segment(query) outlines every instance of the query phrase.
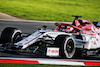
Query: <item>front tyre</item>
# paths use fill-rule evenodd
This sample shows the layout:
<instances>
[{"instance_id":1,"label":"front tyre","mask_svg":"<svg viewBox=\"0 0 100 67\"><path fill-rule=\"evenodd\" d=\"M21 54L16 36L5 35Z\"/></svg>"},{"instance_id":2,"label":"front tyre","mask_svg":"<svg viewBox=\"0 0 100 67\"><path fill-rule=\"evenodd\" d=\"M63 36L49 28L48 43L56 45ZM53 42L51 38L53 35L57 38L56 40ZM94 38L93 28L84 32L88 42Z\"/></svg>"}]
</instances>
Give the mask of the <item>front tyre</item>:
<instances>
[{"instance_id":1,"label":"front tyre","mask_svg":"<svg viewBox=\"0 0 100 67\"><path fill-rule=\"evenodd\" d=\"M1 36L1 38L0 39L2 44L9 43L9 42L12 43L12 44L17 42L21 40L22 36L21 38L21 34L22 32L16 28L12 27L7 27L2 31Z\"/></svg>"},{"instance_id":2,"label":"front tyre","mask_svg":"<svg viewBox=\"0 0 100 67\"><path fill-rule=\"evenodd\" d=\"M69 36L64 35L61 35L57 36L57 38L55 40L54 44L60 47L60 53L59 53L61 57L68 58L73 58L75 54L75 42L73 38Z\"/></svg>"},{"instance_id":3,"label":"front tyre","mask_svg":"<svg viewBox=\"0 0 100 67\"><path fill-rule=\"evenodd\" d=\"M63 45L62 49L64 52L66 58L73 58L73 57L75 53L75 42L73 38L72 37L68 37L64 39L66 40L65 41Z\"/></svg>"}]
</instances>

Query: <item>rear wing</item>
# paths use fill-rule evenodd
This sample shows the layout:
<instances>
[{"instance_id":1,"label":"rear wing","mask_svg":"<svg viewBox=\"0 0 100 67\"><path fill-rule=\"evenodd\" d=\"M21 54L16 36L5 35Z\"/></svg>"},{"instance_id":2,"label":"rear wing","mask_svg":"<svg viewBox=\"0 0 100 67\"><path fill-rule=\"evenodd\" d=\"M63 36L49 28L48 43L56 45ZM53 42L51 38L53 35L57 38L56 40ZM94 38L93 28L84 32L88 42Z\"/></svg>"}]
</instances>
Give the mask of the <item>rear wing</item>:
<instances>
[{"instance_id":1,"label":"rear wing","mask_svg":"<svg viewBox=\"0 0 100 67\"><path fill-rule=\"evenodd\" d=\"M100 27L100 21L93 21L93 23L96 27Z\"/></svg>"}]
</instances>

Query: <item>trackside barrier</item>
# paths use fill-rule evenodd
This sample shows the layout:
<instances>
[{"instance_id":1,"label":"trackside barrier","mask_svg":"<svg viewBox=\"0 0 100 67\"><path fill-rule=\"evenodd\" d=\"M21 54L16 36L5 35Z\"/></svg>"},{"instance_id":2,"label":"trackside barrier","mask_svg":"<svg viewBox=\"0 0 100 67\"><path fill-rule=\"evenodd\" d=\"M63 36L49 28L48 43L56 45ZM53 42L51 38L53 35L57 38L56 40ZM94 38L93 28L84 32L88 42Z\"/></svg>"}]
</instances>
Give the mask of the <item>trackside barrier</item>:
<instances>
[{"instance_id":1,"label":"trackside barrier","mask_svg":"<svg viewBox=\"0 0 100 67\"><path fill-rule=\"evenodd\" d=\"M69 60L65 59L67 60L59 59L52 59L38 58L11 58L7 57L9 58L4 57L0 57L0 63L22 63L35 64L48 64L61 65L71 65L84 66L100 66L100 61L93 61L95 62L91 61L79 61L73 60Z\"/></svg>"}]
</instances>

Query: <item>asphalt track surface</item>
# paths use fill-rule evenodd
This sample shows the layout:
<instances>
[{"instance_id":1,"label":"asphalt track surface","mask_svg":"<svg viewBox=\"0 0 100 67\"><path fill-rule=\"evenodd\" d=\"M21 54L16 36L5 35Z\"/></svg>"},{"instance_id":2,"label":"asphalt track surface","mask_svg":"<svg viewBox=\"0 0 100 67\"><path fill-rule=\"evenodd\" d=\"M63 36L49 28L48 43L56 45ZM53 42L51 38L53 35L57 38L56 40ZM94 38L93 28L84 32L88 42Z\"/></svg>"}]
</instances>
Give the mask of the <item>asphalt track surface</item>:
<instances>
[{"instance_id":1,"label":"asphalt track surface","mask_svg":"<svg viewBox=\"0 0 100 67\"><path fill-rule=\"evenodd\" d=\"M55 27L54 23L50 23L46 22L48 23L44 22L33 22L19 21L8 21L0 20L0 35L2 31L5 27L15 27L21 30L22 30L23 33L32 33L38 29L38 27L42 27L43 25L47 25L48 27L46 28L54 29L56 26ZM25 54L21 53L11 52L7 52L1 49L0 50L0 57L9 57L22 58L43 58L47 59L45 58L50 59L55 59L53 58L51 58L40 56L35 55L31 54L27 54L23 53ZM95 57L81 58L77 58L77 57L73 59L63 59L65 60L71 60L84 61L100 61L100 57L98 56L93 56ZM57 59L61 59L63 58L55 58Z\"/></svg>"}]
</instances>

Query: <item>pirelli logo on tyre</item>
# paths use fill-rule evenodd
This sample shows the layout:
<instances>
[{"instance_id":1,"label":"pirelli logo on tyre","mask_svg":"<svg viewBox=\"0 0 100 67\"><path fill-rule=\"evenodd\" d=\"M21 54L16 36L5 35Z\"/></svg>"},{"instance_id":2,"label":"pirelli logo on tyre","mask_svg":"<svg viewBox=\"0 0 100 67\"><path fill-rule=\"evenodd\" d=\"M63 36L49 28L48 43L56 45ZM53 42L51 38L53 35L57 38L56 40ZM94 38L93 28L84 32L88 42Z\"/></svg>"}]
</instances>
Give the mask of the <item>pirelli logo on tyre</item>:
<instances>
[{"instance_id":1,"label":"pirelli logo on tyre","mask_svg":"<svg viewBox=\"0 0 100 67\"><path fill-rule=\"evenodd\" d=\"M55 47L49 47L48 46L46 55L49 56L59 56L59 48Z\"/></svg>"}]
</instances>

